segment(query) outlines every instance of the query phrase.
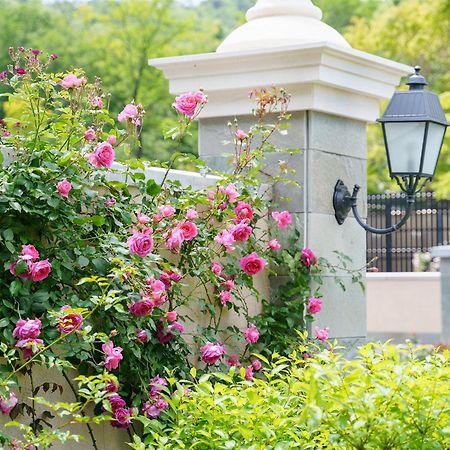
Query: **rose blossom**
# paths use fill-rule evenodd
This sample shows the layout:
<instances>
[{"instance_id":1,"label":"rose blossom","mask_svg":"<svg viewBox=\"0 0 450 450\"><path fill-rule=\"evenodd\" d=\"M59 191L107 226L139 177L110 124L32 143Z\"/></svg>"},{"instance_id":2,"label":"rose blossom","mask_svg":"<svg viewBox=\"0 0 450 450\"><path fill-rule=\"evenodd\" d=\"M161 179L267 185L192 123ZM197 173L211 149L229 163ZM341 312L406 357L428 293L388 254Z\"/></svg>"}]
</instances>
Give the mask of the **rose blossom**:
<instances>
[{"instance_id":1,"label":"rose blossom","mask_svg":"<svg viewBox=\"0 0 450 450\"><path fill-rule=\"evenodd\" d=\"M152 301L148 297L144 297L142 300L128 304L128 308L129 312L135 316L140 317L145 316L151 313L154 307L154 305Z\"/></svg>"},{"instance_id":2,"label":"rose blossom","mask_svg":"<svg viewBox=\"0 0 450 450\"><path fill-rule=\"evenodd\" d=\"M125 400L118 394L114 394L112 395L111 395L107 398L110 403L111 407L111 408L113 412L118 409L123 408L127 405L126 404Z\"/></svg>"},{"instance_id":3,"label":"rose blossom","mask_svg":"<svg viewBox=\"0 0 450 450\"><path fill-rule=\"evenodd\" d=\"M175 253L179 253L181 246L185 239L183 232L178 228L174 228L166 240L165 245L168 249Z\"/></svg>"},{"instance_id":4,"label":"rose blossom","mask_svg":"<svg viewBox=\"0 0 450 450\"><path fill-rule=\"evenodd\" d=\"M193 222L188 221L184 221L179 224L177 228L181 231L185 240L190 241L195 238L198 234L198 230L196 226Z\"/></svg>"},{"instance_id":5,"label":"rose blossom","mask_svg":"<svg viewBox=\"0 0 450 450\"><path fill-rule=\"evenodd\" d=\"M7 71L5 70L6 71L1 71L0 74L0 79L6 79L7 77Z\"/></svg>"},{"instance_id":6,"label":"rose blossom","mask_svg":"<svg viewBox=\"0 0 450 450\"><path fill-rule=\"evenodd\" d=\"M168 385L168 383L166 379L162 377L159 376L159 374L154 377L154 378L150 379L149 390L148 392L150 397L153 398L160 393L163 388L164 387Z\"/></svg>"},{"instance_id":7,"label":"rose blossom","mask_svg":"<svg viewBox=\"0 0 450 450\"><path fill-rule=\"evenodd\" d=\"M121 122L127 121L129 120L138 127L140 124L140 113L138 107L133 103L126 105L123 110L119 113L118 117L118 121Z\"/></svg>"},{"instance_id":8,"label":"rose blossom","mask_svg":"<svg viewBox=\"0 0 450 450\"><path fill-rule=\"evenodd\" d=\"M59 82L59 83L63 88L68 89L79 87L84 81L84 78L78 78L77 76L73 75L67 75L64 79Z\"/></svg>"},{"instance_id":9,"label":"rose blossom","mask_svg":"<svg viewBox=\"0 0 450 450\"><path fill-rule=\"evenodd\" d=\"M16 326L13 332L13 336L21 340L26 339L33 339L37 338L40 334L42 325L41 321L38 319L26 319L28 320L19 319L16 324Z\"/></svg>"},{"instance_id":10,"label":"rose blossom","mask_svg":"<svg viewBox=\"0 0 450 450\"><path fill-rule=\"evenodd\" d=\"M57 189L59 193L61 196L62 197L67 199L70 191L72 188L72 186L70 182L65 178L64 179L58 182L57 185Z\"/></svg>"},{"instance_id":11,"label":"rose blossom","mask_svg":"<svg viewBox=\"0 0 450 450\"><path fill-rule=\"evenodd\" d=\"M251 365L247 367L245 371L245 379L248 381L252 381L253 379L253 368Z\"/></svg>"},{"instance_id":12,"label":"rose blossom","mask_svg":"<svg viewBox=\"0 0 450 450\"><path fill-rule=\"evenodd\" d=\"M243 131L244 130L238 129L235 134L237 140L243 141L244 140L247 138L248 138L248 134Z\"/></svg>"},{"instance_id":13,"label":"rose blossom","mask_svg":"<svg viewBox=\"0 0 450 450\"><path fill-rule=\"evenodd\" d=\"M221 264L217 262L213 262L211 265L211 269L213 273L219 276L220 276L222 272L222 268Z\"/></svg>"},{"instance_id":14,"label":"rose blossom","mask_svg":"<svg viewBox=\"0 0 450 450\"><path fill-rule=\"evenodd\" d=\"M235 249L233 245L235 242L235 240L232 234L227 230L222 230L214 239L214 241L224 246L227 252L232 251Z\"/></svg>"},{"instance_id":15,"label":"rose blossom","mask_svg":"<svg viewBox=\"0 0 450 450\"><path fill-rule=\"evenodd\" d=\"M43 340L41 339L30 338L26 339L22 339L17 342L15 346L23 351L23 356L25 359L29 359L32 355L36 353L41 346L43 345Z\"/></svg>"},{"instance_id":16,"label":"rose blossom","mask_svg":"<svg viewBox=\"0 0 450 450\"><path fill-rule=\"evenodd\" d=\"M167 401L166 402L163 398L159 398L156 402L155 405L158 409L163 410L164 410L168 409L169 405Z\"/></svg>"},{"instance_id":17,"label":"rose blossom","mask_svg":"<svg viewBox=\"0 0 450 450\"><path fill-rule=\"evenodd\" d=\"M235 225L229 230L236 242L237 241L243 242L248 240L252 233L253 229L246 222L246 220L244 220L238 224Z\"/></svg>"},{"instance_id":18,"label":"rose blossom","mask_svg":"<svg viewBox=\"0 0 450 450\"><path fill-rule=\"evenodd\" d=\"M143 232L138 231L134 231L132 236L127 241L129 249L131 255L137 255L141 257L145 257L152 252L154 244L153 239L151 235L152 229L147 227Z\"/></svg>"},{"instance_id":19,"label":"rose blossom","mask_svg":"<svg viewBox=\"0 0 450 450\"><path fill-rule=\"evenodd\" d=\"M222 186L219 187L219 191L225 194L228 198L231 203L235 202L235 201L239 195L238 190L237 192L236 187L233 183L229 183L225 188Z\"/></svg>"},{"instance_id":20,"label":"rose blossom","mask_svg":"<svg viewBox=\"0 0 450 450\"><path fill-rule=\"evenodd\" d=\"M164 283L160 280L156 280L155 278L150 278L146 280L146 285L151 287L151 288L154 293L161 294L165 292L166 291L166 287Z\"/></svg>"},{"instance_id":21,"label":"rose blossom","mask_svg":"<svg viewBox=\"0 0 450 450\"><path fill-rule=\"evenodd\" d=\"M119 362L123 359L122 352L123 349L120 347L115 347L112 341L107 342L102 345L102 350L106 356L104 364L108 370L113 370L118 368Z\"/></svg>"},{"instance_id":22,"label":"rose blossom","mask_svg":"<svg viewBox=\"0 0 450 450\"><path fill-rule=\"evenodd\" d=\"M14 393L15 392L9 392L9 398L4 397L0 397L0 412L3 414L9 414L18 402L17 398Z\"/></svg>"},{"instance_id":23,"label":"rose blossom","mask_svg":"<svg viewBox=\"0 0 450 450\"><path fill-rule=\"evenodd\" d=\"M320 328L316 326L314 331L315 331L316 338L321 341L324 341L328 339L329 335L329 327L323 328L325 329L320 329Z\"/></svg>"},{"instance_id":24,"label":"rose blossom","mask_svg":"<svg viewBox=\"0 0 450 450\"><path fill-rule=\"evenodd\" d=\"M222 305L224 305L229 301L231 300L231 293L228 291L221 291L219 295L220 301Z\"/></svg>"},{"instance_id":25,"label":"rose blossom","mask_svg":"<svg viewBox=\"0 0 450 450\"><path fill-rule=\"evenodd\" d=\"M259 339L260 335L259 331L254 324L251 324L244 332L244 336L246 341L250 344L252 344L256 343Z\"/></svg>"},{"instance_id":26,"label":"rose blossom","mask_svg":"<svg viewBox=\"0 0 450 450\"><path fill-rule=\"evenodd\" d=\"M191 92L185 93L177 97L172 105L177 111L181 113L190 118L191 118L195 115L198 105L201 105L207 103L207 98L205 94L199 90L195 92Z\"/></svg>"},{"instance_id":27,"label":"rose blossom","mask_svg":"<svg viewBox=\"0 0 450 450\"><path fill-rule=\"evenodd\" d=\"M304 266L308 268L312 265L315 265L317 262L317 258L311 249L306 247L307 248L302 249L301 254L301 260Z\"/></svg>"},{"instance_id":28,"label":"rose blossom","mask_svg":"<svg viewBox=\"0 0 450 450\"><path fill-rule=\"evenodd\" d=\"M106 391L112 393L117 393L118 389L118 386L114 380L109 380L106 386Z\"/></svg>"},{"instance_id":29,"label":"rose blossom","mask_svg":"<svg viewBox=\"0 0 450 450\"><path fill-rule=\"evenodd\" d=\"M137 211L136 215L138 222L138 223L143 225L150 221L150 219L147 215L143 214L142 215L140 211Z\"/></svg>"},{"instance_id":30,"label":"rose blossom","mask_svg":"<svg viewBox=\"0 0 450 450\"><path fill-rule=\"evenodd\" d=\"M257 371L261 370L262 366L262 365L259 359L255 359L253 360L252 360L251 364L254 370Z\"/></svg>"},{"instance_id":31,"label":"rose blossom","mask_svg":"<svg viewBox=\"0 0 450 450\"><path fill-rule=\"evenodd\" d=\"M33 282L38 282L43 280L47 278L51 271L51 264L48 259L47 259L32 263L30 271L31 273L31 278Z\"/></svg>"},{"instance_id":32,"label":"rose blossom","mask_svg":"<svg viewBox=\"0 0 450 450\"><path fill-rule=\"evenodd\" d=\"M191 220L197 219L198 218L198 214L196 210L192 209L188 209L186 213L186 219Z\"/></svg>"},{"instance_id":33,"label":"rose blossom","mask_svg":"<svg viewBox=\"0 0 450 450\"><path fill-rule=\"evenodd\" d=\"M117 142L117 137L114 135L109 135L107 139L107 142L112 145L115 145Z\"/></svg>"},{"instance_id":34,"label":"rose blossom","mask_svg":"<svg viewBox=\"0 0 450 450\"><path fill-rule=\"evenodd\" d=\"M39 253L36 248L33 245L29 244L27 245L22 245L21 258L19 259L33 261L39 258Z\"/></svg>"},{"instance_id":35,"label":"rose blossom","mask_svg":"<svg viewBox=\"0 0 450 450\"><path fill-rule=\"evenodd\" d=\"M103 108L103 102L101 98L102 97L96 96L94 97L93 97L91 101L91 105L93 108L97 108L99 109Z\"/></svg>"},{"instance_id":36,"label":"rose blossom","mask_svg":"<svg viewBox=\"0 0 450 450\"><path fill-rule=\"evenodd\" d=\"M307 311L311 314L315 314L320 312L322 308L322 300L319 298L312 297L308 299Z\"/></svg>"},{"instance_id":37,"label":"rose blossom","mask_svg":"<svg viewBox=\"0 0 450 450\"><path fill-rule=\"evenodd\" d=\"M169 311L166 313L166 317L169 322L172 322L176 321L177 317L177 312L175 311Z\"/></svg>"},{"instance_id":38,"label":"rose blossom","mask_svg":"<svg viewBox=\"0 0 450 450\"><path fill-rule=\"evenodd\" d=\"M105 207L111 207L115 205L116 204L116 200L112 198L108 198L110 199L106 199L104 202Z\"/></svg>"},{"instance_id":39,"label":"rose blossom","mask_svg":"<svg viewBox=\"0 0 450 450\"><path fill-rule=\"evenodd\" d=\"M235 284L232 278L230 278L226 280L222 283L222 285L225 289L229 291L235 288Z\"/></svg>"},{"instance_id":40,"label":"rose blossom","mask_svg":"<svg viewBox=\"0 0 450 450\"><path fill-rule=\"evenodd\" d=\"M251 205L247 203L242 201L238 201L236 208L234 209L235 215L236 213L235 223L240 223L242 220L247 219L248 221L252 221L254 216L253 209Z\"/></svg>"},{"instance_id":41,"label":"rose blossom","mask_svg":"<svg viewBox=\"0 0 450 450\"><path fill-rule=\"evenodd\" d=\"M20 274L21 275L17 274L15 270L17 265L21 260L16 260L18 261L13 262L10 267L9 269L10 273L14 276L17 276L22 279L31 279L31 273L30 269L31 263L29 260L27 263L27 270Z\"/></svg>"},{"instance_id":42,"label":"rose blossom","mask_svg":"<svg viewBox=\"0 0 450 450\"><path fill-rule=\"evenodd\" d=\"M241 364L239 360L237 355L236 354L232 354L225 362L226 365L231 366L240 367Z\"/></svg>"},{"instance_id":43,"label":"rose blossom","mask_svg":"<svg viewBox=\"0 0 450 450\"><path fill-rule=\"evenodd\" d=\"M210 342L208 342L200 348L202 361L209 365L211 365L218 361L222 357L225 352L225 348L222 344Z\"/></svg>"},{"instance_id":44,"label":"rose blossom","mask_svg":"<svg viewBox=\"0 0 450 450\"><path fill-rule=\"evenodd\" d=\"M21 76L26 74L27 73L26 69L22 68L20 68L20 67L16 69L16 74Z\"/></svg>"},{"instance_id":45,"label":"rose blossom","mask_svg":"<svg viewBox=\"0 0 450 450\"><path fill-rule=\"evenodd\" d=\"M156 405L152 404L152 403L148 401L146 402L145 402L142 408L142 411L150 418L155 419L159 417L161 413L161 410L156 407Z\"/></svg>"},{"instance_id":46,"label":"rose blossom","mask_svg":"<svg viewBox=\"0 0 450 450\"><path fill-rule=\"evenodd\" d=\"M115 419L111 421L111 426L118 428L124 428L124 429L128 428L131 424L131 409L125 408L118 408L114 411L113 415L113 419Z\"/></svg>"},{"instance_id":47,"label":"rose blossom","mask_svg":"<svg viewBox=\"0 0 450 450\"><path fill-rule=\"evenodd\" d=\"M271 239L268 244L268 248L272 250L273 251L279 251L281 249L281 245L280 244L276 239Z\"/></svg>"},{"instance_id":48,"label":"rose blossom","mask_svg":"<svg viewBox=\"0 0 450 450\"><path fill-rule=\"evenodd\" d=\"M273 211L271 215L273 219L277 222L279 228L282 229L286 227L292 223L292 219L290 213L287 211L277 212L279 211Z\"/></svg>"},{"instance_id":49,"label":"rose blossom","mask_svg":"<svg viewBox=\"0 0 450 450\"><path fill-rule=\"evenodd\" d=\"M113 148L109 142L99 142L92 153L88 155L88 160L94 167L101 168L109 168L111 167L115 157L115 153Z\"/></svg>"},{"instance_id":50,"label":"rose blossom","mask_svg":"<svg viewBox=\"0 0 450 450\"><path fill-rule=\"evenodd\" d=\"M240 259L240 266L246 274L252 276L264 270L264 265L265 267L266 262L263 258L259 257L256 252L254 252Z\"/></svg>"},{"instance_id":51,"label":"rose blossom","mask_svg":"<svg viewBox=\"0 0 450 450\"><path fill-rule=\"evenodd\" d=\"M88 141L91 141L96 139L96 134L94 129L93 128L89 128L89 129L85 131L84 135L84 139Z\"/></svg>"},{"instance_id":52,"label":"rose blossom","mask_svg":"<svg viewBox=\"0 0 450 450\"><path fill-rule=\"evenodd\" d=\"M136 329L136 336L137 340L141 342L142 343L146 343L148 340L148 335L146 331L141 329Z\"/></svg>"},{"instance_id":53,"label":"rose blossom","mask_svg":"<svg viewBox=\"0 0 450 450\"><path fill-rule=\"evenodd\" d=\"M69 333L80 328L83 322L83 316L78 313L68 313L61 317L58 324L58 330L62 333ZM72 309L70 306L66 305L61 308L61 312Z\"/></svg>"},{"instance_id":54,"label":"rose blossom","mask_svg":"<svg viewBox=\"0 0 450 450\"><path fill-rule=\"evenodd\" d=\"M159 210L162 216L166 218L173 216L175 213L175 209L173 206L169 205L162 205Z\"/></svg>"}]
</instances>

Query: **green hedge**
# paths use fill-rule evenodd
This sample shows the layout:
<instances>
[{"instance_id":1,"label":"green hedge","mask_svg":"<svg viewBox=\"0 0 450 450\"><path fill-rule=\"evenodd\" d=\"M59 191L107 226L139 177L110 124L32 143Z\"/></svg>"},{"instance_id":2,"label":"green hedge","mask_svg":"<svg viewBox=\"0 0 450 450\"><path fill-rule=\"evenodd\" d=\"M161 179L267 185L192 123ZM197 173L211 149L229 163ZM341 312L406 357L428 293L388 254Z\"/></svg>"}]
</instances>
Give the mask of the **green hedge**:
<instances>
[{"instance_id":1,"label":"green hedge","mask_svg":"<svg viewBox=\"0 0 450 450\"><path fill-rule=\"evenodd\" d=\"M357 359L347 360L336 351L323 351L312 358L303 359L305 349L301 347L288 358L274 355L271 361L264 360L266 367L252 382L244 381L241 373L218 374L204 376L191 386L192 392L185 393L179 386L178 394L170 397L171 409L164 422L148 421L144 423L147 436L144 440L137 439L132 446L136 449L244 449L248 450L277 449L450 449L450 374L449 351L440 353L410 346L400 347L371 343L359 348Z\"/></svg>"}]
</instances>

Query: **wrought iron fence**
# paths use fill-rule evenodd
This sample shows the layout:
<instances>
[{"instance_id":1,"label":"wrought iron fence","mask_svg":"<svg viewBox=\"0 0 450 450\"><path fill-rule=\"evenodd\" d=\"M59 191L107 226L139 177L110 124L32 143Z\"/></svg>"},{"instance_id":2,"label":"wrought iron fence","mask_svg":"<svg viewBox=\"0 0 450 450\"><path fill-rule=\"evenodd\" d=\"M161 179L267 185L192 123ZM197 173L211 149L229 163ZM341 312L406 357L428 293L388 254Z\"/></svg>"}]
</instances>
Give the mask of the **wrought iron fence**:
<instances>
[{"instance_id":1,"label":"wrought iron fence","mask_svg":"<svg viewBox=\"0 0 450 450\"><path fill-rule=\"evenodd\" d=\"M413 260L415 254L428 252L431 247L439 245L450 245L450 200L436 200L434 193L428 192L418 193L416 200L415 210L408 222L399 230L392 234L383 236L367 233L367 262L377 257L377 261L373 264L381 271L386 272L414 272ZM405 196L401 194L368 195L368 223L376 227L388 227L395 223L405 213L406 201Z\"/></svg>"}]
</instances>

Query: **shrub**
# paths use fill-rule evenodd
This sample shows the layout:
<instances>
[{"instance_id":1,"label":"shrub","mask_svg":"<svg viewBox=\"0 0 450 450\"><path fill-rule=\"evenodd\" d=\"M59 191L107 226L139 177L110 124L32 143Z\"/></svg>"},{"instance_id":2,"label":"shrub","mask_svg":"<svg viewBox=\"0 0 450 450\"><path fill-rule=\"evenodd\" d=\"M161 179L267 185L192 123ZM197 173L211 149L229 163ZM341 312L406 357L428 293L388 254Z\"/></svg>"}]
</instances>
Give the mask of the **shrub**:
<instances>
[{"instance_id":1,"label":"shrub","mask_svg":"<svg viewBox=\"0 0 450 450\"><path fill-rule=\"evenodd\" d=\"M274 354L270 361L262 358L266 364L262 379L244 380L245 374L230 370L229 374L204 375L191 386L191 392L180 390L176 396L169 400L172 410L167 413L169 420L166 425L149 421L144 423L149 434L146 444L136 438L132 448L137 450L194 448L199 449L292 449L450 449L450 373L449 352L422 354L422 349L370 343L360 348L356 360L346 360L334 348L308 358L310 349L301 345L288 358Z\"/></svg>"}]
</instances>

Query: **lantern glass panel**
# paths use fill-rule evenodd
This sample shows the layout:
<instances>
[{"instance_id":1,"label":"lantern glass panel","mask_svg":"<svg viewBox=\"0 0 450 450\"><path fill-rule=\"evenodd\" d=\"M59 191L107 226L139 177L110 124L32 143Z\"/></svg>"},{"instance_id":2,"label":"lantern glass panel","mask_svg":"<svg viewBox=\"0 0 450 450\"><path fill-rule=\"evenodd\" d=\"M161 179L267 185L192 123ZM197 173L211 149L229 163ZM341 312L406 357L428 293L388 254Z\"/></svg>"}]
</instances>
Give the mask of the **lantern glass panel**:
<instances>
[{"instance_id":1,"label":"lantern glass panel","mask_svg":"<svg viewBox=\"0 0 450 450\"><path fill-rule=\"evenodd\" d=\"M413 174L420 173L420 166L425 130L425 122L404 122L400 123L393 122L389 123L385 123L385 132L391 168L391 174Z\"/></svg>"},{"instance_id":2,"label":"lantern glass panel","mask_svg":"<svg viewBox=\"0 0 450 450\"><path fill-rule=\"evenodd\" d=\"M430 176L433 176L435 171L439 154L442 144L444 135L446 128L444 125L433 123L429 123L429 127L428 131L423 170L422 172Z\"/></svg>"}]
</instances>

